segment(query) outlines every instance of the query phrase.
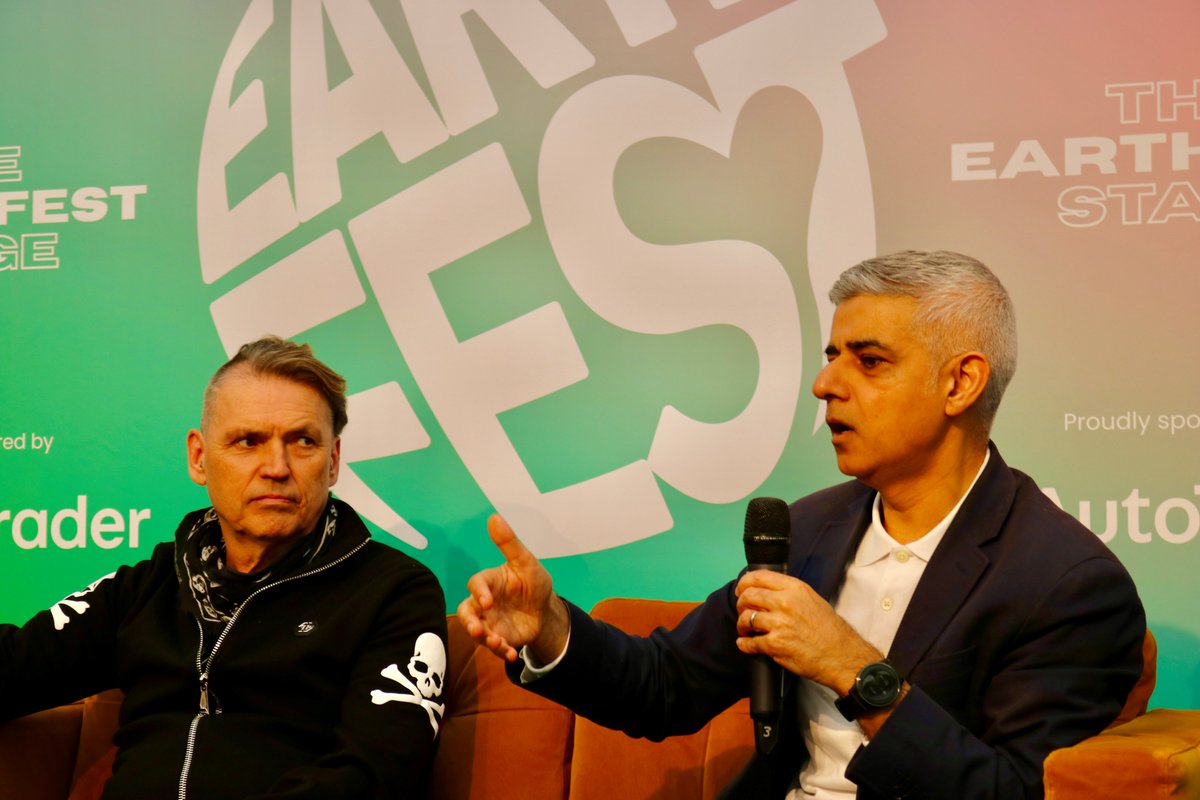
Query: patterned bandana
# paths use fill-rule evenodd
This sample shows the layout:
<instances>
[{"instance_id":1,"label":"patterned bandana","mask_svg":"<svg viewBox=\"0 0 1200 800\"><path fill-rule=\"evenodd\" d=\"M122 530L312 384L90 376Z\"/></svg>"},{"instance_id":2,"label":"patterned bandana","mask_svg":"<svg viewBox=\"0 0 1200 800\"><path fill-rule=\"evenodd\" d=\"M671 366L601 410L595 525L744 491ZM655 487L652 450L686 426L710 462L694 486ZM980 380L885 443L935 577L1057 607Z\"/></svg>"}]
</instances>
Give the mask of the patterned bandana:
<instances>
[{"instance_id":1,"label":"patterned bandana","mask_svg":"<svg viewBox=\"0 0 1200 800\"><path fill-rule=\"evenodd\" d=\"M337 524L337 509L330 501L313 531L305 535L278 560L263 571L247 574L227 569L225 561L225 545L215 509L209 508L186 534L182 554L182 567L177 560L178 578L190 589L200 620L205 623L222 625L230 620L244 600L257 589L279 579L301 571L315 560L335 537Z\"/></svg>"}]
</instances>

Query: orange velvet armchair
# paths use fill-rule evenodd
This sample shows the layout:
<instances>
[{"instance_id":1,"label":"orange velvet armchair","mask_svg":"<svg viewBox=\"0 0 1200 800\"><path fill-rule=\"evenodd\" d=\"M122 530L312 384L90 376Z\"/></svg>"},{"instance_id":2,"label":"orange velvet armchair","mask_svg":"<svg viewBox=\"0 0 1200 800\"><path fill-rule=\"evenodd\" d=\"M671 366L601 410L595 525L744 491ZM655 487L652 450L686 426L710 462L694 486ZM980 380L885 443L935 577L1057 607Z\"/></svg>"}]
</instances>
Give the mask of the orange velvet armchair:
<instances>
[{"instance_id":1,"label":"orange velvet armchair","mask_svg":"<svg viewBox=\"0 0 1200 800\"><path fill-rule=\"evenodd\" d=\"M754 745L746 701L735 705L698 733L657 744L635 740L576 718L569 710L511 684L499 659L475 645L455 618L450 616L445 716L441 725L441 740L430 778L429 797L438 800L595 800L650 798L711 798L748 758ZM115 749L111 744L121 697L116 691L0 725L0 800L97 800L111 769ZM671 626L695 605L691 603L617 600L600 602L594 612L631 632L647 633L659 624Z\"/></svg>"},{"instance_id":2,"label":"orange velvet armchair","mask_svg":"<svg viewBox=\"0 0 1200 800\"><path fill-rule=\"evenodd\" d=\"M1046 800L1099 800L1188 799L1200 798L1200 710L1146 709L1156 681L1157 647L1153 635L1148 630L1143 648L1144 665L1143 673L1117 719L1105 731L1074 746L1052 752L1044 764Z\"/></svg>"},{"instance_id":3,"label":"orange velvet armchair","mask_svg":"<svg viewBox=\"0 0 1200 800\"><path fill-rule=\"evenodd\" d=\"M570 711L510 684L499 659L477 647L451 617L446 711L439 750L431 775L430 797L436 800L628 800L709 800L743 765L753 750L752 728L744 699L721 714L696 734L655 743L630 738L575 717ZM1052 754L1046 762L1046 800L1141 800L1145 798L1200 798L1200 711L1144 710L1154 685L1156 657L1153 637L1147 635L1145 673L1129 699L1120 719L1098 736ZM96 800L111 767L119 694L110 693L0 725L0 800ZM676 622L695 604L649 600L609 599L597 604L592 614L628 631L641 634Z\"/></svg>"}]
</instances>

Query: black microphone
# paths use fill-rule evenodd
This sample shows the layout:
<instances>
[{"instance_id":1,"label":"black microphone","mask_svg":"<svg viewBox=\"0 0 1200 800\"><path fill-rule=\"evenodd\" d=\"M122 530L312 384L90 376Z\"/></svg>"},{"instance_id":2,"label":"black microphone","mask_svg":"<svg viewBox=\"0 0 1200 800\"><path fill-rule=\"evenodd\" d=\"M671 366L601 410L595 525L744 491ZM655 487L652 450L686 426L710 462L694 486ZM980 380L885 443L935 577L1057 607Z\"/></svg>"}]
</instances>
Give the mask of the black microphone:
<instances>
[{"instance_id":1,"label":"black microphone","mask_svg":"<svg viewBox=\"0 0 1200 800\"><path fill-rule=\"evenodd\" d=\"M747 508L743 540L748 570L768 570L786 574L790 548L790 514L787 504L778 498L758 497L750 501ZM749 676L750 682L750 713L755 725L755 739L758 752L765 755L772 751L777 740L781 698L783 691L783 674L778 664L768 656L759 654L751 656Z\"/></svg>"}]
</instances>

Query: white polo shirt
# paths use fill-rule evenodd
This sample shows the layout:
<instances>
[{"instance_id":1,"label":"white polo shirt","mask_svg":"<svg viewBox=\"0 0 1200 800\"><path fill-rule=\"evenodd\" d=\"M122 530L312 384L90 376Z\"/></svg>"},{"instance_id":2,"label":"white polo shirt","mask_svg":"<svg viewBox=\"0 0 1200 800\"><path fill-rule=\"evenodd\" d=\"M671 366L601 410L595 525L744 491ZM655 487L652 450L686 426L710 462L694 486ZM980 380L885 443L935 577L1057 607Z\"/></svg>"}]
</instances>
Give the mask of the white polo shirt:
<instances>
[{"instance_id":1,"label":"white polo shirt","mask_svg":"<svg viewBox=\"0 0 1200 800\"><path fill-rule=\"evenodd\" d=\"M990 459L990 451L971 485L950 512L925 535L906 545L901 545L884 530L880 514L881 498L876 494L872 510L872 520L852 561L848 564L842 588L834 604L835 611L865 639L882 653L889 652L897 630L926 567L962 504ZM787 800L856 800L857 788L844 774L850 759L867 740L857 723L846 720L834 705L837 695L833 690L802 678L798 687L800 716L799 725L811 758L798 776L799 787L788 793Z\"/></svg>"}]
</instances>

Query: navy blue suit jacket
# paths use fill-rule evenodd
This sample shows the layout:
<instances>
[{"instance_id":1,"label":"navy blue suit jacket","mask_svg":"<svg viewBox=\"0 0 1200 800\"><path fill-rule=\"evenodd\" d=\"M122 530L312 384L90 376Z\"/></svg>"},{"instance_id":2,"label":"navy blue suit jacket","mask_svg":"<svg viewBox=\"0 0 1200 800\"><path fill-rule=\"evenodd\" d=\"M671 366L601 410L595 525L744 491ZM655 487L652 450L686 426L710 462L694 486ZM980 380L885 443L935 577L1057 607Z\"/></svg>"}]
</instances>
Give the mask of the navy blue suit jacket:
<instances>
[{"instance_id":1,"label":"navy blue suit jacket","mask_svg":"<svg viewBox=\"0 0 1200 800\"><path fill-rule=\"evenodd\" d=\"M923 575L887 656L913 687L873 740L853 757L846 774L859 786L858 798L993 798L1011 800L1042 797L1042 762L1050 752L1099 732L1115 718L1141 671L1145 618L1135 587L1126 570L1096 536L1048 500L1029 477L1006 466L993 445L989 464L965 501ZM553 672L526 686L601 724L652 739L692 732L747 692L747 657L736 648L736 609L732 582L719 589L671 631L660 629L647 638L629 636L573 607L569 653ZM874 491L854 480L811 495L791 505L792 537L789 571L829 600L837 595L846 569L869 523ZM726 797L782 798L808 756L794 723L798 714L793 691L785 701L782 740L770 757L755 756L726 792Z\"/></svg>"}]
</instances>

